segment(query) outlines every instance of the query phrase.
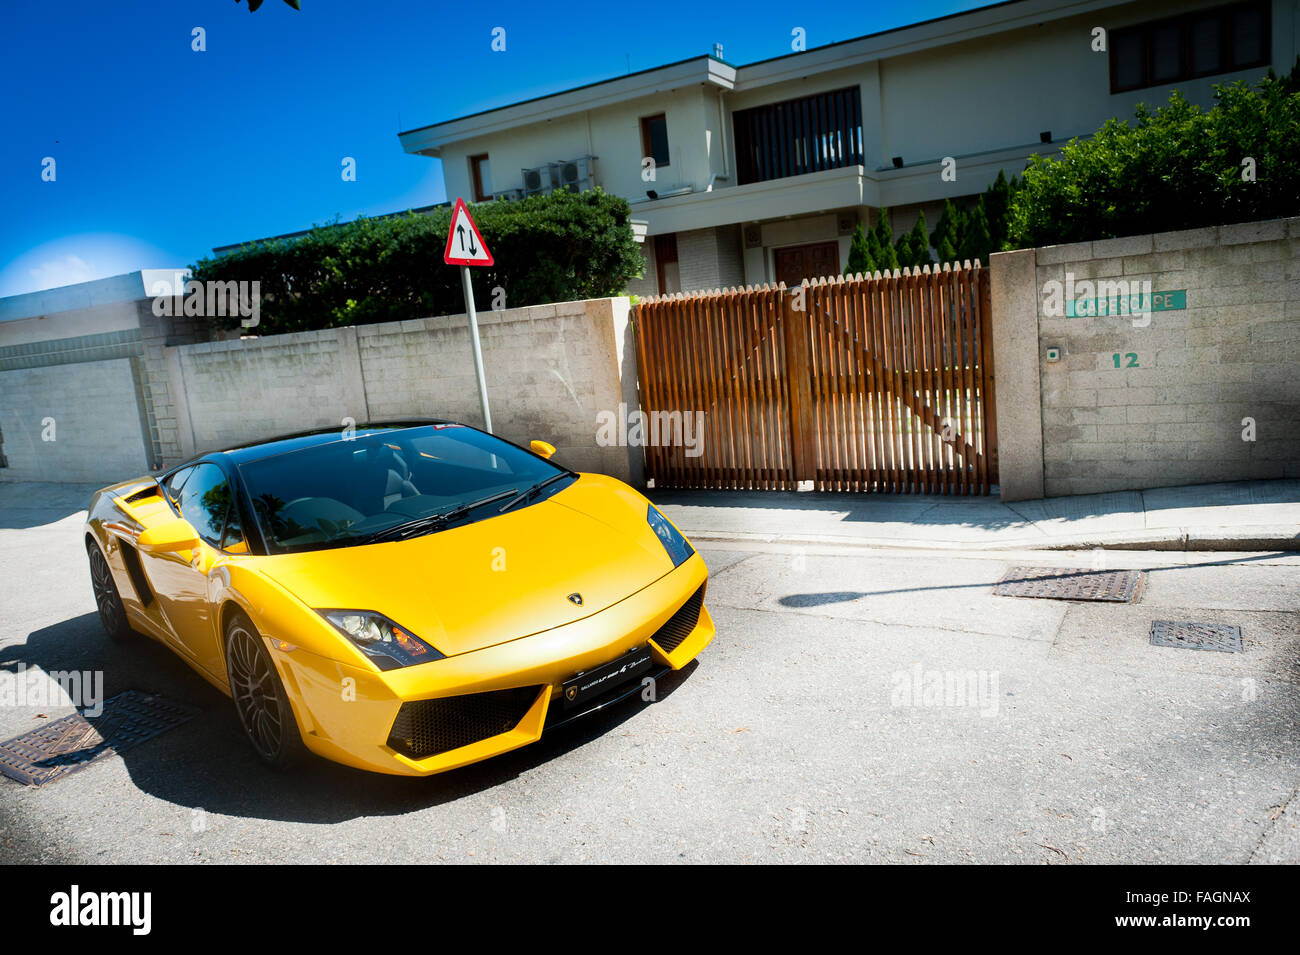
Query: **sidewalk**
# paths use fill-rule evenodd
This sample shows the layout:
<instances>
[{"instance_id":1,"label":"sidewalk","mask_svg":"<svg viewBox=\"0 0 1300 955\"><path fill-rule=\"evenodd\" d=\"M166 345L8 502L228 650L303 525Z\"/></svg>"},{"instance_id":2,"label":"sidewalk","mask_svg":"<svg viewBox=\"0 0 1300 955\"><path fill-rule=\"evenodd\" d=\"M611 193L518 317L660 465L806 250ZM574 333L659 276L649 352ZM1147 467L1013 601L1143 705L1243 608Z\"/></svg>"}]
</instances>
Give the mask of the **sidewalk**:
<instances>
[{"instance_id":1,"label":"sidewalk","mask_svg":"<svg viewBox=\"0 0 1300 955\"><path fill-rule=\"evenodd\" d=\"M762 541L850 544L867 546L948 549L1118 549L1232 551L1300 551L1300 480L1288 479L1179 487L1056 498L1004 504L996 496L955 498L943 496L825 493L650 490L647 495L687 536L695 540Z\"/></svg>"},{"instance_id":2,"label":"sidewalk","mask_svg":"<svg viewBox=\"0 0 1300 955\"><path fill-rule=\"evenodd\" d=\"M1003 505L998 498L871 494L649 490L648 495L681 530L694 540L767 541L846 544L879 547L954 549L1124 549L1226 551L1300 551L1300 480L1290 479L1181 487L1047 499ZM38 527L83 511L95 486L0 482L0 527Z\"/></svg>"}]
</instances>

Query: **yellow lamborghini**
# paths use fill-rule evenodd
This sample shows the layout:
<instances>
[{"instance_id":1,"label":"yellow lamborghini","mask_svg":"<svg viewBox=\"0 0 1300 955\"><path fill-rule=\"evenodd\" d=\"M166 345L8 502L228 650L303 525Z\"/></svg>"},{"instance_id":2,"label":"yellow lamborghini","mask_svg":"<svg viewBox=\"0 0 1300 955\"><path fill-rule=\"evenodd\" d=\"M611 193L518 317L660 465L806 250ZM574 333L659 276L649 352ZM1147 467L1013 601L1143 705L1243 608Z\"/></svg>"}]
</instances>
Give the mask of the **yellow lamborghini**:
<instances>
[{"instance_id":1,"label":"yellow lamborghini","mask_svg":"<svg viewBox=\"0 0 1300 955\"><path fill-rule=\"evenodd\" d=\"M279 769L306 750L353 767L394 774L425 775L446 771L534 742L544 731L639 693L657 676L685 665L711 642L715 628L705 604L706 565L676 528L641 494L613 478L570 471L549 460L555 449L538 440L527 450L464 424L423 421L304 433L210 453L161 474L104 488L92 497L85 533L93 590L103 625L114 640L139 631L167 645L197 672L232 698L240 724L261 761Z\"/></svg>"}]
</instances>

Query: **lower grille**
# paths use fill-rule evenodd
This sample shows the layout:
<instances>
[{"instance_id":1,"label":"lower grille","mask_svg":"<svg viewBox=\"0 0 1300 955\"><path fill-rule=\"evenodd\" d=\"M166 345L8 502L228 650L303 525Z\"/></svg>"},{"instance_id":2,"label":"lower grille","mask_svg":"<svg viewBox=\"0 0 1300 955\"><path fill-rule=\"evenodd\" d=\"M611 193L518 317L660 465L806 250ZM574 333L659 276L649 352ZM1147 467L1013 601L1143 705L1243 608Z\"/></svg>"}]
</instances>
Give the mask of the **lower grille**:
<instances>
[{"instance_id":1,"label":"lower grille","mask_svg":"<svg viewBox=\"0 0 1300 955\"><path fill-rule=\"evenodd\" d=\"M540 685L512 689L403 703L390 733L387 745L410 758L422 759L472 744L514 729L536 700L541 690Z\"/></svg>"},{"instance_id":2,"label":"lower grille","mask_svg":"<svg viewBox=\"0 0 1300 955\"><path fill-rule=\"evenodd\" d=\"M687 638L697 625L703 602L704 586L702 585L651 638L664 652L671 653Z\"/></svg>"}]
</instances>

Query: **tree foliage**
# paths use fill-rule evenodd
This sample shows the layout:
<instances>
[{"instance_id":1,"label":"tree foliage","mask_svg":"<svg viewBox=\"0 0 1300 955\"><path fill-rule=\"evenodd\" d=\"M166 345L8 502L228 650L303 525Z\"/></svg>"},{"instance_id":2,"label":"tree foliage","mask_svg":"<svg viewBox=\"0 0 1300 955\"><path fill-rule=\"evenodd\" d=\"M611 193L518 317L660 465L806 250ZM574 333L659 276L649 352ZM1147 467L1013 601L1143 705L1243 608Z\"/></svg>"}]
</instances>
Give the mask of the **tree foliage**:
<instances>
[{"instance_id":1,"label":"tree foliage","mask_svg":"<svg viewBox=\"0 0 1300 955\"><path fill-rule=\"evenodd\" d=\"M1279 78L1271 71L1257 84L1215 85L1215 106L1206 112L1190 102L1176 89L1167 104L1153 109L1139 104L1134 124L1111 118L1091 138L1070 140L1056 157L1032 156L1023 177L1023 186L1012 202L1010 239L1022 247L1194 228L1227 223L1300 215L1300 59L1289 77Z\"/></svg>"},{"instance_id":2,"label":"tree foliage","mask_svg":"<svg viewBox=\"0 0 1300 955\"><path fill-rule=\"evenodd\" d=\"M877 271L889 271L908 266L918 266L932 261L929 254L923 213L910 231L897 239L894 238L889 210L881 207L877 212L875 226L868 230L858 223L851 240L849 255L844 274L871 273Z\"/></svg>"},{"instance_id":3,"label":"tree foliage","mask_svg":"<svg viewBox=\"0 0 1300 955\"><path fill-rule=\"evenodd\" d=\"M989 253L1009 248L1009 207L1020 186L1019 181L1014 177L1009 181L1001 170L996 180L969 208L964 208L947 199L935 230L929 238L938 255L940 262L978 260L987 266Z\"/></svg>"},{"instance_id":4,"label":"tree foliage","mask_svg":"<svg viewBox=\"0 0 1300 955\"><path fill-rule=\"evenodd\" d=\"M460 269L442 262L452 210L440 209L434 212L319 226L300 237L249 244L221 257L203 259L192 268L196 281L261 281L261 333L269 334L451 314L465 311ZM480 308L520 306L622 294L628 280L641 275L645 265L630 227L628 202L598 189L581 193L558 191L552 195L471 205L471 213L495 261L495 266L471 268L476 303ZM211 319L230 328L239 320Z\"/></svg>"},{"instance_id":5,"label":"tree foliage","mask_svg":"<svg viewBox=\"0 0 1300 955\"><path fill-rule=\"evenodd\" d=\"M264 0L247 0L250 13L255 12L260 8ZM300 0L284 0L285 3L295 10L300 10ZM241 0L235 0L237 4Z\"/></svg>"},{"instance_id":6,"label":"tree foliage","mask_svg":"<svg viewBox=\"0 0 1300 955\"><path fill-rule=\"evenodd\" d=\"M946 200L934 231L927 235L925 215L922 211L909 233L894 240L888 209L878 209L876 226L867 231L860 224L853 234L845 274L868 273L947 262L978 260L987 265L989 253L1009 248L1009 215L1011 203L1019 188L1019 181L1014 177L1009 181L1000 170L996 181L968 207Z\"/></svg>"}]
</instances>

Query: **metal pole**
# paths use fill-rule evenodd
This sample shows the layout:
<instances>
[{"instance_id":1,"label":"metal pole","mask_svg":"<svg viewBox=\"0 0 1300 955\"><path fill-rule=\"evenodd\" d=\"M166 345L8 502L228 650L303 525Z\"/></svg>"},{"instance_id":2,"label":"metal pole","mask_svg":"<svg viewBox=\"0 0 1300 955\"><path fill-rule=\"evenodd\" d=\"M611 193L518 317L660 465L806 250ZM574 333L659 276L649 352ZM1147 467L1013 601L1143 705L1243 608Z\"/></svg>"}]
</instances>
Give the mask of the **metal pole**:
<instances>
[{"instance_id":1,"label":"metal pole","mask_svg":"<svg viewBox=\"0 0 1300 955\"><path fill-rule=\"evenodd\" d=\"M468 317L474 363L486 432L493 433L487 393L475 305L469 267L461 265L462 275Z\"/></svg>"}]
</instances>

